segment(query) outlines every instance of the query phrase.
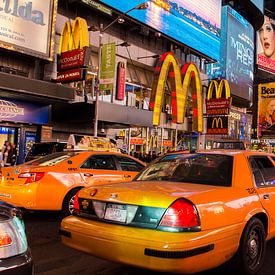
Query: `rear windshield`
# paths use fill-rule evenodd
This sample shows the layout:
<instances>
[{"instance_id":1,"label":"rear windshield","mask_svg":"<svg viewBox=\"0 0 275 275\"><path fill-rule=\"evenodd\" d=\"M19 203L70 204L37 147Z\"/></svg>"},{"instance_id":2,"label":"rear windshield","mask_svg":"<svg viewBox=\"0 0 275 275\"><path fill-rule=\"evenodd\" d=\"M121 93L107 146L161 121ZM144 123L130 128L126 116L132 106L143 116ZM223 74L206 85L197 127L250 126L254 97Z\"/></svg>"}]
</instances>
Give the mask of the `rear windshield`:
<instances>
[{"instance_id":1,"label":"rear windshield","mask_svg":"<svg viewBox=\"0 0 275 275\"><path fill-rule=\"evenodd\" d=\"M231 186L232 177L233 157L219 154L183 154L172 158L167 157L162 159L157 162L150 165L142 172L137 176L135 180L140 181L161 181L184 182L201 184L219 186Z\"/></svg>"},{"instance_id":2,"label":"rear windshield","mask_svg":"<svg viewBox=\"0 0 275 275\"><path fill-rule=\"evenodd\" d=\"M36 143L38 144L33 144L30 153L30 155L45 155L50 154L56 151L62 151L64 148L66 144L60 143Z\"/></svg>"},{"instance_id":3,"label":"rear windshield","mask_svg":"<svg viewBox=\"0 0 275 275\"><path fill-rule=\"evenodd\" d=\"M29 162L27 162L28 165L47 166L51 166L55 165L72 157L78 154L77 152L58 152L46 156L44 157L39 158Z\"/></svg>"}]
</instances>

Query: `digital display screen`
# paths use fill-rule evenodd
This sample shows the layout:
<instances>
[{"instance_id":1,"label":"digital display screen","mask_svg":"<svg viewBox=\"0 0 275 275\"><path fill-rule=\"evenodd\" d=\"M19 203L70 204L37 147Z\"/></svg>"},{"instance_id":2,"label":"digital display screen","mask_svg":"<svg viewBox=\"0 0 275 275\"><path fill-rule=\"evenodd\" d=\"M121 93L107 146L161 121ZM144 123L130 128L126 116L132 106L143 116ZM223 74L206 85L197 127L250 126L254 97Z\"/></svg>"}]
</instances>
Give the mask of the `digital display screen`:
<instances>
[{"instance_id":1,"label":"digital display screen","mask_svg":"<svg viewBox=\"0 0 275 275\"><path fill-rule=\"evenodd\" d=\"M133 8L146 1L138 0L101 0L99 1L123 13L127 13L127 15L150 27L156 31L193 49L212 59L216 60L220 60L220 42L221 20L221 0L166 0L152 0L147 2L149 6L144 10L138 10Z\"/></svg>"},{"instance_id":2,"label":"digital display screen","mask_svg":"<svg viewBox=\"0 0 275 275\"><path fill-rule=\"evenodd\" d=\"M221 45L221 59L220 63L210 64L207 69L207 73L210 79L224 79L228 80L232 94L247 100L252 101L253 89L253 81L254 73L253 75L254 61L254 33L253 28L248 21L229 6L225 6L222 10L222 22Z\"/></svg>"},{"instance_id":3,"label":"digital display screen","mask_svg":"<svg viewBox=\"0 0 275 275\"><path fill-rule=\"evenodd\" d=\"M264 22L263 25L257 33L257 60L258 68L267 72L275 74L275 20L265 16Z\"/></svg>"}]
</instances>

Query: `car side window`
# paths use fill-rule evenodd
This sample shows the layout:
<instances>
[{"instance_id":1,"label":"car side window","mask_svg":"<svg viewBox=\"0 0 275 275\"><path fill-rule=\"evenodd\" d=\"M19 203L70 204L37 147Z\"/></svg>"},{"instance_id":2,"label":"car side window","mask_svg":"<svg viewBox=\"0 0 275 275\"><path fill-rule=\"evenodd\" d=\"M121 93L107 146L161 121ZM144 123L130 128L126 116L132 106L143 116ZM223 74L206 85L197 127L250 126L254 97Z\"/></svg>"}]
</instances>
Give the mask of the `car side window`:
<instances>
[{"instance_id":1,"label":"car side window","mask_svg":"<svg viewBox=\"0 0 275 275\"><path fill-rule=\"evenodd\" d=\"M137 162L130 158L124 157L119 157L117 156L116 158L120 165L122 170L125 171L141 171L144 167L143 165Z\"/></svg>"},{"instance_id":2,"label":"car side window","mask_svg":"<svg viewBox=\"0 0 275 275\"><path fill-rule=\"evenodd\" d=\"M90 169L109 170L116 170L115 162L114 161L112 157L113 156L101 155L94 155L96 156L92 156L84 162L80 168Z\"/></svg>"},{"instance_id":3,"label":"car side window","mask_svg":"<svg viewBox=\"0 0 275 275\"><path fill-rule=\"evenodd\" d=\"M250 164L255 180L256 184L258 187L262 187L275 186L275 167L269 158L265 156L254 156L250 158Z\"/></svg>"}]
</instances>

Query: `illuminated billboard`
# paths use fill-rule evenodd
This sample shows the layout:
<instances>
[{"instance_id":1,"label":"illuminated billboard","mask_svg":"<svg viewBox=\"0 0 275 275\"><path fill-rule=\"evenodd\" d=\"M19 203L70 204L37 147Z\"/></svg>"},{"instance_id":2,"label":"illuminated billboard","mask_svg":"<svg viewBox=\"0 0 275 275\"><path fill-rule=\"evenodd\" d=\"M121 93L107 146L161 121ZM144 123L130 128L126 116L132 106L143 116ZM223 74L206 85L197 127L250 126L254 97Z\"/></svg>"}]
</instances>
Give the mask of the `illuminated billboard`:
<instances>
[{"instance_id":1,"label":"illuminated billboard","mask_svg":"<svg viewBox=\"0 0 275 275\"><path fill-rule=\"evenodd\" d=\"M265 16L264 24L263 25L257 33L257 60L258 68L265 71L275 74L275 20Z\"/></svg>"},{"instance_id":2,"label":"illuminated billboard","mask_svg":"<svg viewBox=\"0 0 275 275\"><path fill-rule=\"evenodd\" d=\"M275 82L271 83L263 84L258 85L258 135L259 137L266 136L275 136Z\"/></svg>"},{"instance_id":3,"label":"illuminated billboard","mask_svg":"<svg viewBox=\"0 0 275 275\"><path fill-rule=\"evenodd\" d=\"M220 42L221 20L221 0L170 0L154 0L148 1L149 7L145 10L133 10L127 14L138 21L154 29L155 31L160 33L191 48L200 53L215 60L219 60L220 56ZM144 2L143 0L99 0L103 3L123 13L124 13Z\"/></svg>"},{"instance_id":4,"label":"illuminated billboard","mask_svg":"<svg viewBox=\"0 0 275 275\"><path fill-rule=\"evenodd\" d=\"M245 19L233 9L226 5L222 10L222 21L221 44L221 62L209 65L207 69L207 73L211 79L225 79L229 82L231 93L234 95L252 102L253 88L253 79L254 57L254 33L253 28L247 20Z\"/></svg>"},{"instance_id":5,"label":"illuminated billboard","mask_svg":"<svg viewBox=\"0 0 275 275\"><path fill-rule=\"evenodd\" d=\"M57 8L57 0L42 0L44 1L36 0L29 1L21 0L16 0L12 1L1 1L0 6L0 47L46 59L51 59L53 52L53 44L52 39L54 32L53 16Z\"/></svg>"}]
</instances>

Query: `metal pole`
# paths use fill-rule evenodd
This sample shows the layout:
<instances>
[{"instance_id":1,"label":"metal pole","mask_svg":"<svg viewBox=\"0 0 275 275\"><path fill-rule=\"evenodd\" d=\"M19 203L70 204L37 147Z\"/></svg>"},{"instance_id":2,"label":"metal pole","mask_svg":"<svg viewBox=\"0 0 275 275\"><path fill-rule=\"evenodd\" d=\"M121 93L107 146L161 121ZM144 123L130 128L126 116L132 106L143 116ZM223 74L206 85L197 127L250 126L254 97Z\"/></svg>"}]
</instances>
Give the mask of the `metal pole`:
<instances>
[{"instance_id":1,"label":"metal pole","mask_svg":"<svg viewBox=\"0 0 275 275\"><path fill-rule=\"evenodd\" d=\"M102 33L103 28L103 24L100 24L99 35L99 42L98 59L97 77L96 94L95 107L94 124L94 136L97 137L98 133L98 118L99 100L99 95L100 91L99 87L100 83L99 78L100 80L100 75L101 57L101 48L103 32Z\"/></svg>"}]
</instances>

